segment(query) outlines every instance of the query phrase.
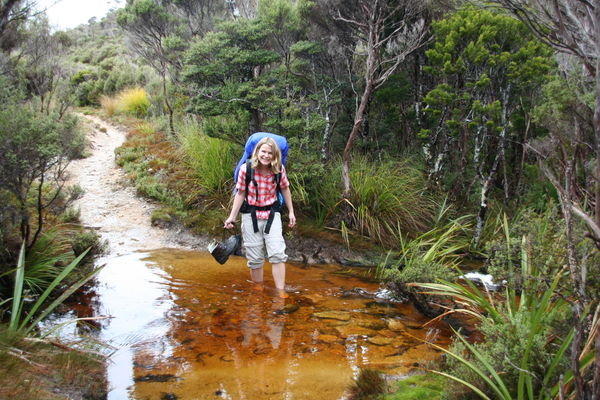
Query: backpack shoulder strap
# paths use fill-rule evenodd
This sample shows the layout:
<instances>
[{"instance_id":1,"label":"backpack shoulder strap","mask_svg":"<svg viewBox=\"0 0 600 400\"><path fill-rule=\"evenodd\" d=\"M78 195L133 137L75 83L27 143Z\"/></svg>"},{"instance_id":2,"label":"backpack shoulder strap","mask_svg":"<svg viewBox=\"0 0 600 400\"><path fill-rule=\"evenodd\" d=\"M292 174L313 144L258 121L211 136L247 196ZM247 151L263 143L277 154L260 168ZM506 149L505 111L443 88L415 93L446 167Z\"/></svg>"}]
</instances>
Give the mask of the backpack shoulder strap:
<instances>
[{"instance_id":1,"label":"backpack shoulder strap","mask_svg":"<svg viewBox=\"0 0 600 400\"><path fill-rule=\"evenodd\" d=\"M251 160L252 159L248 158L245 163L246 165L246 174L245 178L246 182L246 190L248 190L248 185L254 178L254 171L251 165Z\"/></svg>"},{"instance_id":2,"label":"backpack shoulder strap","mask_svg":"<svg viewBox=\"0 0 600 400\"><path fill-rule=\"evenodd\" d=\"M252 161L249 157L246 161L246 191L245 195L246 201L247 203L247 199L249 190L249 183L251 182L254 184L256 193L256 198L257 200L259 196L258 193L258 185L255 179L254 169L252 167Z\"/></svg>"}]
</instances>

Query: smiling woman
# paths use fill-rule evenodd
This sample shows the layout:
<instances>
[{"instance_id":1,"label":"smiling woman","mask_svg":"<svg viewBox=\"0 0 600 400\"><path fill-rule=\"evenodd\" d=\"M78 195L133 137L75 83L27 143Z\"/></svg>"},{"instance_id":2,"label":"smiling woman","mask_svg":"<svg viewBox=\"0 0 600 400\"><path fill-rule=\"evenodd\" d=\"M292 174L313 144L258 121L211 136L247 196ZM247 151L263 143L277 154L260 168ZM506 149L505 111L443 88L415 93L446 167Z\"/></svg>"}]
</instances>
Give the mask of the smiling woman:
<instances>
[{"instance_id":1,"label":"smiling woman","mask_svg":"<svg viewBox=\"0 0 600 400\"><path fill-rule=\"evenodd\" d=\"M89 0L84 2L79 0L36 0L37 10L45 11L48 17L50 24L58 29L70 29L80 25L88 23L89 20L94 17L99 19L103 17L111 10L124 6L125 0Z\"/></svg>"}]
</instances>

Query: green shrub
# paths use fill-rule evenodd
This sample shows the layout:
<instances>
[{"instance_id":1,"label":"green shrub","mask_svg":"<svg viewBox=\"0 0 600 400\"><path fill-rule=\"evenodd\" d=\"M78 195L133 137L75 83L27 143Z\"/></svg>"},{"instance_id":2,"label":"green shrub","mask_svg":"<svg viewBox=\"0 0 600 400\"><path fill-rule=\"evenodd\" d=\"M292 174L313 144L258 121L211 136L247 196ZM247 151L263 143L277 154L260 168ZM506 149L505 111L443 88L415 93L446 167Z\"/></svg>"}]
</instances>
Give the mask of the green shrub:
<instances>
[{"instance_id":1,"label":"green shrub","mask_svg":"<svg viewBox=\"0 0 600 400\"><path fill-rule=\"evenodd\" d=\"M136 188L137 194L163 203L177 208L183 208L183 202L179 194L170 189L164 184L158 181L155 176L139 176L136 180Z\"/></svg>"},{"instance_id":2,"label":"green shrub","mask_svg":"<svg viewBox=\"0 0 600 400\"><path fill-rule=\"evenodd\" d=\"M74 185L69 186L66 191L66 195L67 201L74 201L81 198L85 193L85 189L78 184L74 184Z\"/></svg>"},{"instance_id":3,"label":"green shrub","mask_svg":"<svg viewBox=\"0 0 600 400\"><path fill-rule=\"evenodd\" d=\"M61 214L60 218L63 223L78 223L80 222L81 210L78 208L68 208Z\"/></svg>"},{"instance_id":4,"label":"green shrub","mask_svg":"<svg viewBox=\"0 0 600 400\"><path fill-rule=\"evenodd\" d=\"M525 164L524 166L523 187L527 188L524 194L519 197L521 207L528 207L538 212L542 212L548 207L552 207L552 202L558 202L558 197L555 189L548 179L547 180L536 164Z\"/></svg>"},{"instance_id":5,"label":"green shrub","mask_svg":"<svg viewBox=\"0 0 600 400\"><path fill-rule=\"evenodd\" d=\"M458 332L455 341L449 350L433 345L447 354L448 362L446 370L440 373L467 387L466 392L457 391L454 398L461 399L474 398L474 392L483 398L516 399L553 399L558 385L568 384L566 377L568 364L566 355L574 335L572 318L569 306L559 288L559 283L566 278L564 269L549 277L532 265L526 237L522 237L520 264L522 282L518 291L509 283L502 298L494 297L484 289L477 288L473 283L466 281L466 285L441 279L436 283L424 283L416 285L429 295L450 297L456 300L455 305L448 307L448 313L463 313L479 322L483 340L472 345ZM552 281L539 285L546 277ZM514 265L510 264L508 269L513 269ZM507 226L504 233L508 236Z\"/></svg>"},{"instance_id":6,"label":"green shrub","mask_svg":"<svg viewBox=\"0 0 600 400\"><path fill-rule=\"evenodd\" d=\"M100 237L96 231L92 230L88 231L79 232L73 236L71 243L72 248L75 255L78 256L84 252L89 248L91 249L89 254L98 254L103 252L105 248L105 243L102 242Z\"/></svg>"},{"instance_id":7,"label":"green shrub","mask_svg":"<svg viewBox=\"0 0 600 400\"><path fill-rule=\"evenodd\" d=\"M530 261L532 269L542 271L541 276L553 276L567 261L565 234L558 205L549 203L547 209L540 213L530 209L525 210L512 219L507 235L498 235L495 239L488 242L485 247L485 252L488 256L488 260L485 266L488 272L494 276L496 280L507 280L517 287L522 280L520 264L522 250L530 251L531 256ZM522 249L523 237L527 237L528 249Z\"/></svg>"},{"instance_id":8,"label":"green shrub","mask_svg":"<svg viewBox=\"0 0 600 400\"><path fill-rule=\"evenodd\" d=\"M127 164L144 158L145 154L144 153L144 149L139 147L132 147L122 146L116 149L115 148L116 161L117 165L123 167Z\"/></svg>"}]
</instances>

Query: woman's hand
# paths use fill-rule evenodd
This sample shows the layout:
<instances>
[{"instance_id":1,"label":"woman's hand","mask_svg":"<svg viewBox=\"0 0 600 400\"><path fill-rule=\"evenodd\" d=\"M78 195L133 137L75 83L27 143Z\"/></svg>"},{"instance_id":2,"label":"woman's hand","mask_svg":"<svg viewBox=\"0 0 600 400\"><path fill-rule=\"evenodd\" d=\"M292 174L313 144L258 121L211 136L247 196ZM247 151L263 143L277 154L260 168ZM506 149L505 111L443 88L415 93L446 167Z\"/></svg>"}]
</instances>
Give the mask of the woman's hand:
<instances>
[{"instance_id":1,"label":"woman's hand","mask_svg":"<svg viewBox=\"0 0 600 400\"><path fill-rule=\"evenodd\" d=\"M288 215L289 222L288 225L290 227L294 227L296 223L296 218L294 212L289 212Z\"/></svg>"},{"instance_id":2,"label":"woman's hand","mask_svg":"<svg viewBox=\"0 0 600 400\"><path fill-rule=\"evenodd\" d=\"M224 228L226 229L230 229L234 227L235 223L235 222L234 218L229 217L224 223Z\"/></svg>"}]
</instances>

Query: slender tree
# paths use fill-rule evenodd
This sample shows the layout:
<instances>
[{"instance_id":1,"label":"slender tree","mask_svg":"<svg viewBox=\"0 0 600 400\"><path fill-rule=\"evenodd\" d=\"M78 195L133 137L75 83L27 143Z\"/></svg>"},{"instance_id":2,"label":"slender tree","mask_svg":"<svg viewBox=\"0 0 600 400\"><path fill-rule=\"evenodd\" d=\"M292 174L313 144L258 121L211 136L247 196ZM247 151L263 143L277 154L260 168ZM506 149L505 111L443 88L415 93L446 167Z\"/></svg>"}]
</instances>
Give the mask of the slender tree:
<instances>
[{"instance_id":1,"label":"slender tree","mask_svg":"<svg viewBox=\"0 0 600 400\"><path fill-rule=\"evenodd\" d=\"M118 11L117 18L118 24L130 34L134 44L132 49L154 68L161 78L164 102L168 113L170 130L171 134L175 134L174 123L174 110L170 100L168 88L170 79L176 78L182 65L181 52L184 48L180 37L176 34L177 20L169 13L167 9L159 4L154 0L128 0L126 7Z\"/></svg>"},{"instance_id":2,"label":"slender tree","mask_svg":"<svg viewBox=\"0 0 600 400\"><path fill-rule=\"evenodd\" d=\"M3 36L11 24L16 24L25 21L31 12L33 4L29 1L25 0L0 0L0 41L4 42Z\"/></svg>"},{"instance_id":3,"label":"slender tree","mask_svg":"<svg viewBox=\"0 0 600 400\"><path fill-rule=\"evenodd\" d=\"M600 226L600 5L597 1L579 0L493 0L492 2L500 5L522 21L543 41L562 53L569 54L579 59L595 82L595 103L593 124L595 135L593 146L596 153L596 165L594 177L595 187L595 198L587 199L594 203L593 216L588 215L582 219L589 225L592 232L597 232ZM600 236L593 239L600 245ZM570 209L578 205L568 205ZM573 209L576 215L580 214Z\"/></svg>"},{"instance_id":4,"label":"slender tree","mask_svg":"<svg viewBox=\"0 0 600 400\"><path fill-rule=\"evenodd\" d=\"M380 88L397 69L407 56L425 44L428 39L428 28L425 16L425 3L417 0L356 0L343 5L336 12L334 18L348 25L356 39L357 46L353 50L358 58L363 59L361 74L363 79L362 89L355 113L352 127L347 139L343 154L343 168L342 172L343 194L344 198L349 198L351 189L349 169L354 141L362 129L375 91Z\"/></svg>"}]
</instances>

